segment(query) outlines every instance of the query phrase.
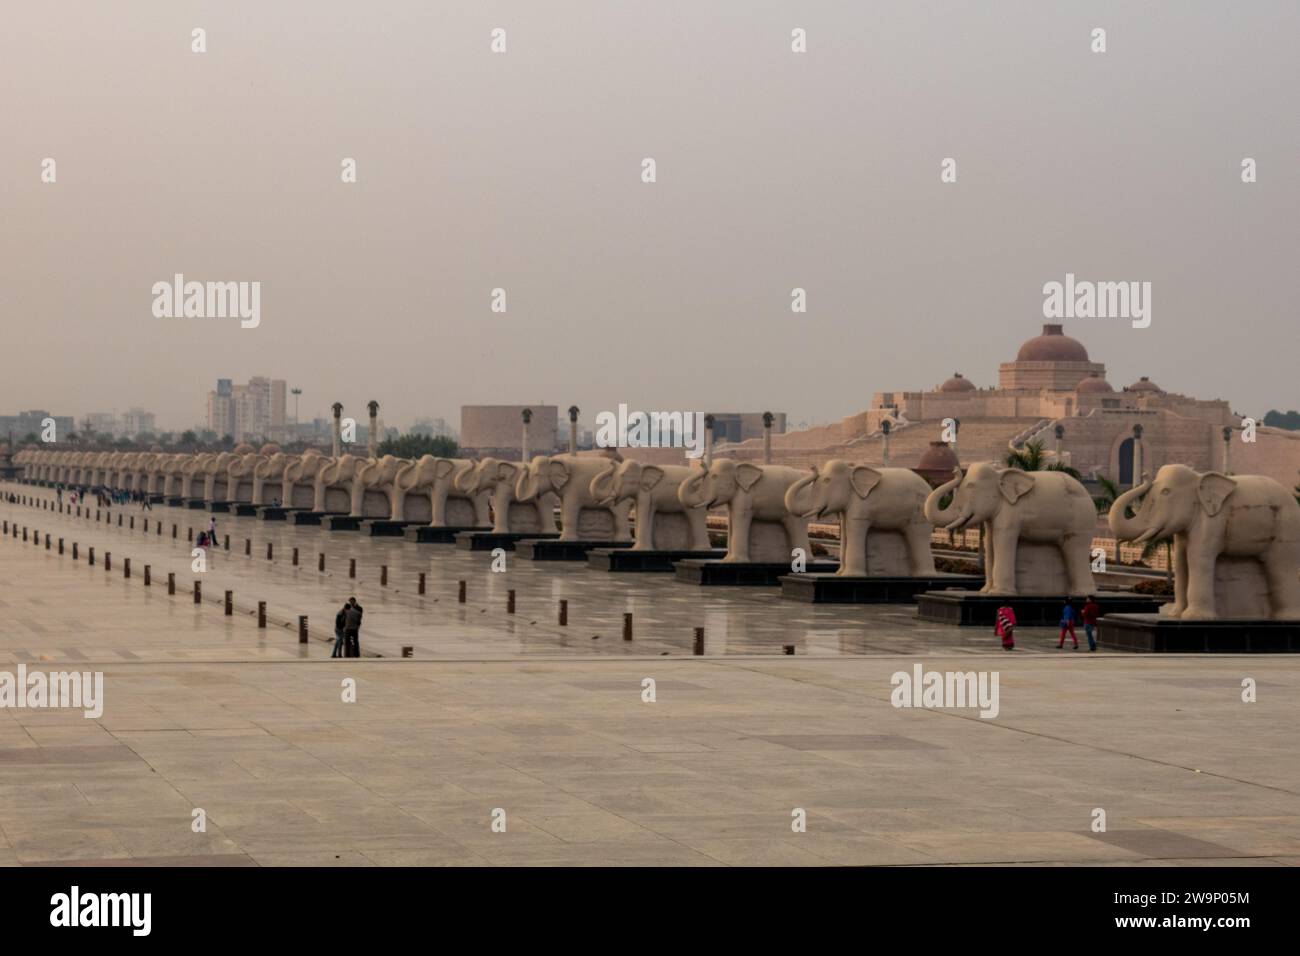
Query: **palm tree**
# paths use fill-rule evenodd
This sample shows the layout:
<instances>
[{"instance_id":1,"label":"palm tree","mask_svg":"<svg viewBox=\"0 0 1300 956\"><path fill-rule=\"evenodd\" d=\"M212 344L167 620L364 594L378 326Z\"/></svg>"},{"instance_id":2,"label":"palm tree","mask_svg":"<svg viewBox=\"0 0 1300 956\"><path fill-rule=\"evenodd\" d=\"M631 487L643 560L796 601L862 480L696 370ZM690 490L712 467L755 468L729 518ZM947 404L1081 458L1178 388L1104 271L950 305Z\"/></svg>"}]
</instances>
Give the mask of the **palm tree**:
<instances>
[{"instance_id":1,"label":"palm tree","mask_svg":"<svg viewBox=\"0 0 1300 956\"><path fill-rule=\"evenodd\" d=\"M1099 515L1108 513L1113 504L1121 494L1118 484L1102 474L1098 473L1094 477L1102 493L1093 497L1094 504ZM1115 542L1114 557L1114 564L1120 565L1120 543L1118 538Z\"/></svg>"},{"instance_id":2,"label":"palm tree","mask_svg":"<svg viewBox=\"0 0 1300 956\"><path fill-rule=\"evenodd\" d=\"M192 430L185 430L180 437L181 444L190 446L191 451L193 451L198 439L197 434Z\"/></svg>"},{"instance_id":3,"label":"palm tree","mask_svg":"<svg viewBox=\"0 0 1300 956\"><path fill-rule=\"evenodd\" d=\"M1145 543L1140 557L1145 563L1161 546L1165 546L1167 568L1166 573L1166 579L1172 582L1174 575L1174 565L1172 551L1172 538L1165 537L1151 540Z\"/></svg>"},{"instance_id":4,"label":"palm tree","mask_svg":"<svg viewBox=\"0 0 1300 956\"><path fill-rule=\"evenodd\" d=\"M1005 463L1008 467L1027 472L1046 471L1057 471L1066 473L1077 479L1082 478L1078 471L1060 461L1049 461L1049 457L1046 453L1044 443L1040 440L1030 440L1018 449L1010 448L1005 458Z\"/></svg>"}]
</instances>

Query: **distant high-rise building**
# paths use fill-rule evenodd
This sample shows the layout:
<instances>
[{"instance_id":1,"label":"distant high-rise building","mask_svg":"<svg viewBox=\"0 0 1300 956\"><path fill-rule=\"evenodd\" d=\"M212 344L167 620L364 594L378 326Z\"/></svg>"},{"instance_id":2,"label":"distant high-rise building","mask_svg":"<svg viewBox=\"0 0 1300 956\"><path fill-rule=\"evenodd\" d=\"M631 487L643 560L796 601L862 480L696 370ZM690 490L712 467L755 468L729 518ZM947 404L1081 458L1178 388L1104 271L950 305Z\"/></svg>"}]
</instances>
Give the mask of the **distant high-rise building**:
<instances>
[{"instance_id":1,"label":"distant high-rise building","mask_svg":"<svg viewBox=\"0 0 1300 956\"><path fill-rule=\"evenodd\" d=\"M220 436L229 435L237 442L262 440L282 434L286 421L287 384L285 380L255 376L247 384L235 385L228 379L218 379L216 391L208 392L207 428Z\"/></svg>"}]
</instances>

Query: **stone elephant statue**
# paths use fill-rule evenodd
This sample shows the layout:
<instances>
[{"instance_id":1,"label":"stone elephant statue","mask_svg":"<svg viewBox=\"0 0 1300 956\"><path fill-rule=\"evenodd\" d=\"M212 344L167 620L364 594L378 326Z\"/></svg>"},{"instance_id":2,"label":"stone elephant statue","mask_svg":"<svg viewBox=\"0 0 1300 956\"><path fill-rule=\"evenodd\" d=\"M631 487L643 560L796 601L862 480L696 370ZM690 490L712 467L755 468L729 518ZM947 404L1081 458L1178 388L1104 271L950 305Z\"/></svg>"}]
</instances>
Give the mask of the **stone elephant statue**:
<instances>
[{"instance_id":1,"label":"stone elephant statue","mask_svg":"<svg viewBox=\"0 0 1300 956\"><path fill-rule=\"evenodd\" d=\"M247 502L253 504L262 504L259 494L260 484L256 477L256 470L266 460L256 452L236 456L227 465L227 489L226 498L233 501L242 501L239 495L239 490L242 483L249 484L249 495Z\"/></svg>"},{"instance_id":2,"label":"stone elephant statue","mask_svg":"<svg viewBox=\"0 0 1300 956\"><path fill-rule=\"evenodd\" d=\"M231 463L237 460L239 456L228 452L223 452L210 456L202 468L203 486L202 496L206 501L229 500L229 482L227 478L228 469ZM217 486L219 480L221 484L221 498L217 498Z\"/></svg>"},{"instance_id":3,"label":"stone elephant statue","mask_svg":"<svg viewBox=\"0 0 1300 956\"><path fill-rule=\"evenodd\" d=\"M526 472L526 466L518 462L508 462L492 457L485 457L477 462L473 469L462 470L455 479L455 488L463 494L470 496L485 492L489 494L492 513L492 531L496 533L528 532L551 533L555 531L554 508L558 498L552 493L539 494L529 502L516 501L515 491L518 480Z\"/></svg>"},{"instance_id":4,"label":"stone elephant statue","mask_svg":"<svg viewBox=\"0 0 1300 956\"><path fill-rule=\"evenodd\" d=\"M1090 495L1079 481L1063 471L1027 472L991 463L973 464L964 475L956 468L953 479L932 491L925 502L925 519L943 530L959 531L974 523L984 528L986 583L981 592L1000 595L1061 593L1062 589L1041 584L1052 570L1043 568L1036 578L1018 581L1017 554L1021 543L1055 545L1064 564L1065 590L1074 595L1091 595L1096 590L1091 571L1091 545L1097 522L1096 508ZM948 508L940 510L940 501L951 492L953 498Z\"/></svg>"},{"instance_id":5,"label":"stone elephant statue","mask_svg":"<svg viewBox=\"0 0 1300 956\"><path fill-rule=\"evenodd\" d=\"M635 519L633 551L656 549L655 531L658 515L679 515L685 524L687 534L686 547L671 550L708 551L710 547L707 525L707 510L702 504L692 508L683 505L677 495L678 487L691 476L692 468L684 465L652 465L629 459L601 471L590 482L591 496L601 504L612 505L631 500Z\"/></svg>"},{"instance_id":6,"label":"stone elephant statue","mask_svg":"<svg viewBox=\"0 0 1300 956\"><path fill-rule=\"evenodd\" d=\"M253 468L253 482L252 505L266 505L266 495L268 486L282 492L285 471L296 461L293 457L282 452L276 452L268 457L261 456ZM280 502L287 504L286 498L281 497Z\"/></svg>"},{"instance_id":7,"label":"stone elephant statue","mask_svg":"<svg viewBox=\"0 0 1300 956\"><path fill-rule=\"evenodd\" d=\"M402 520L404 494L396 484L397 475L410 461L389 454L377 459L366 459L358 469L351 488L351 515L356 516L365 516L365 500L367 493L375 492L383 495L387 503L386 512L392 520Z\"/></svg>"},{"instance_id":8,"label":"stone elephant statue","mask_svg":"<svg viewBox=\"0 0 1300 956\"><path fill-rule=\"evenodd\" d=\"M209 461L215 458L214 454L204 453L189 456L189 460L182 465L181 496L189 498L200 497L203 488L204 470Z\"/></svg>"},{"instance_id":9,"label":"stone elephant statue","mask_svg":"<svg viewBox=\"0 0 1300 956\"><path fill-rule=\"evenodd\" d=\"M1154 540L1173 539L1175 600L1160 611L1164 616L1192 620L1212 620L1220 617L1220 595L1216 595L1216 569L1220 558L1256 560L1263 570L1268 615L1275 620L1300 620L1300 508L1291 492L1273 478L1256 475L1228 476L1215 472L1202 473L1180 463L1161 466L1153 480L1143 473L1141 483L1118 497L1108 513L1109 524L1117 539L1139 544ZM1128 507L1140 501L1135 516L1128 516Z\"/></svg>"},{"instance_id":10,"label":"stone elephant statue","mask_svg":"<svg viewBox=\"0 0 1300 956\"><path fill-rule=\"evenodd\" d=\"M296 508L301 497L299 492L310 489L307 507L316 510L317 486L320 471L333 460L313 448L309 448L287 464L282 478L281 489L281 502L285 508Z\"/></svg>"},{"instance_id":11,"label":"stone elephant statue","mask_svg":"<svg viewBox=\"0 0 1300 956\"><path fill-rule=\"evenodd\" d=\"M802 502L806 508L801 516L808 519L839 517L841 527L841 555L838 576L864 576L868 574L869 539L872 532L895 532L902 537L906 550L906 565L882 573L916 576L931 576L936 574L930 541L932 527L925 517L925 503L931 490L927 482L912 470L903 468L878 468L832 459L788 488L785 501L787 510L795 513Z\"/></svg>"},{"instance_id":12,"label":"stone elephant statue","mask_svg":"<svg viewBox=\"0 0 1300 956\"><path fill-rule=\"evenodd\" d=\"M455 481L463 474L472 473L477 463L469 459L443 458L426 454L417 460L409 462L397 477L396 482L404 495L427 494L430 500L431 512L430 527L470 527L485 528L491 526L490 505L490 491L482 490L469 494L460 492ZM449 519L449 499L454 516ZM472 517L465 510L472 509Z\"/></svg>"},{"instance_id":13,"label":"stone elephant statue","mask_svg":"<svg viewBox=\"0 0 1300 956\"><path fill-rule=\"evenodd\" d=\"M353 486L359 471L368 463L368 459L345 453L338 457L329 459L317 472L313 510L319 512L326 512L327 491L331 488L337 488L347 493L350 501L354 500Z\"/></svg>"},{"instance_id":14,"label":"stone elephant statue","mask_svg":"<svg viewBox=\"0 0 1300 956\"><path fill-rule=\"evenodd\" d=\"M721 560L729 562L749 562L757 559L752 534L755 524L779 524L784 530L785 543L781 548L780 560L788 562L794 549L801 549L806 556L811 556L807 519L801 513L807 509L802 502L797 513L790 512L785 505L787 490L804 476L801 471L790 467L766 464L760 465L728 459L716 459L706 470L702 463L693 467L693 473L678 489L679 501L688 508L703 506L707 509L722 506L727 508L729 528L727 555ZM776 553L764 556L776 560Z\"/></svg>"},{"instance_id":15,"label":"stone elephant statue","mask_svg":"<svg viewBox=\"0 0 1300 956\"><path fill-rule=\"evenodd\" d=\"M616 466L616 460L602 456L576 456L566 455L536 455L517 479L514 496L518 502L531 502L541 495L552 493L559 498L561 514L560 541L574 541L582 539L632 540L629 516L632 502L624 501L603 505L593 496L591 488L593 479ZM603 513L598 516L587 515L592 511Z\"/></svg>"}]
</instances>

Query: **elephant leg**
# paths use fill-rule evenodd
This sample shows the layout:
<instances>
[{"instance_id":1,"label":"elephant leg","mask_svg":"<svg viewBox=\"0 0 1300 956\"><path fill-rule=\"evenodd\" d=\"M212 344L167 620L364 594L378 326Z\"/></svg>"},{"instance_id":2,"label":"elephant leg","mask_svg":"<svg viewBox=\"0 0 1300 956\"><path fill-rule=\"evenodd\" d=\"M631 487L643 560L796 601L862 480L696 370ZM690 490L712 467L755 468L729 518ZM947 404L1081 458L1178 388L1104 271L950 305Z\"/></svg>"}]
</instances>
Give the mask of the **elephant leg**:
<instances>
[{"instance_id":1,"label":"elephant leg","mask_svg":"<svg viewBox=\"0 0 1300 956\"><path fill-rule=\"evenodd\" d=\"M479 493L472 498L475 516L475 524L480 527L486 527L491 525L490 508L490 498L487 494Z\"/></svg>"},{"instance_id":2,"label":"elephant leg","mask_svg":"<svg viewBox=\"0 0 1300 956\"><path fill-rule=\"evenodd\" d=\"M577 540L579 536L578 532L579 520L582 511L581 504L576 495L569 495L561 499L561 529L560 540L565 541Z\"/></svg>"},{"instance_id":3,"label":"elephant leg","mask_svg":"<svg viewBox=\"0 0 1300 956\"><path fill-rule=\"evenodd\" d=\"M869 520L862 518L853 518L845 516L841 523L841 553L840 566L836 574L843 576L865 576L867 572L867 543L870 526Z\"/></svg>"},{"instance_id":4,"label":"elephant leg","mask_svg":"<svg viewBox=\"0 0 1300 956\"><path fill-rule=\"evenodd\" d=\"M1198 620L1208 620L1217 619L1217 605L1214 592L1214 571L1218 555L1217 551L1205 552L1200 550L1201 559L1195 560L1188 554L1187 595L1187 607L1182 615L1183 619Z\"/></svg>"},{"instance_id":5,"label":"elephant leg","mask_svg":"<svg viewBox=\"0 0 1300 956\"><path fill-rule=\"evenodd\" d=\"M404 520L405 492L394 485L390 492L391 514L391 520L398 521Z\"/></svg>"},{"instance_id":6,"label":"elephant leg","mask_svg":"<svg viewBox=\"0 0 1300 956\"><path fill-rule=\"evenodd\" d=\"M689 527L689 546L691 550L709 550L711 545L708 532L706 508L691 508L684 511Z\"/></svg>"},{"instance_id":7,"label":"elephant leg","mask_svg":"<svg viewBox=\"0 0 1300 956\"><path fill-rule=\"evenodd\" d=\"M809 563L813 560L812 551L808 531L808 520L796 516L787 514L782 520L790 545L791 550L800 549ZM865 527L862 537L862 546L865 557Z\"/></svg>"},{"instance_id":8,"label":"elephant leg","mask_svg":"<svg viewBox=\"0 0 1300 956\"><path fill-rule=\"evenodd\" d=\"M635 504L636 508L635 539L632 550L642 551L654 549L653 532L653 527L655 512L653 501L648 493L643 492L637 496Z\"/></svg>"},{"instance_id":9,"label":"elephant leg","mask_svg":"<svg viewBox=\"0 0 1300 956\"><path fill-rule=\"evenodd\" d=\"M1091 572L1091 535L1074 533L1065 535L1062 541L1061 550L1071 594L1084 597L1095 592L1096 585Z\"/></svg>"},{"instance_id":10,"label":"elephant leg","mask_svg":"<svg viewBox=\"0 0 1300 956\"><path fill-rule=\"evenodd\" d=\"M1168 617L1179 618L1185 613L1188 604L1187 587L1189 572L1186 538L1182 535L1176 535L1174 541L1173 553L1174 563L1174 601L1171 608L1167 613Z\"/></svg>"},{"instance_id":11,"label":"elephant leg","mask_svg":"<svg viewBox=\"0 0 1300 956\"><path fill-rule=\"evenodd\" d=\"M448 492L445 487L440 488L435 486L429 492L431 511L431 525L441 527L446 525L446 501Z\"/></svg>"},{"instance_id":12,"label":"elephant leg","mask_svg":"<svg viewBox=\"0 0 1300 956\"><path fill-rule=\"evenodd\" d=\"M1000 528L993 528L990 537L994 538L994 561L986 571L986 575L991 576L991 583L987 590L989 594L1016 595L1016 563L1018 540L1018 529L1014 526Z\"/></svg>"},{"instance_id":13,"label":"elephant leg","mask_svg":"<svg viewBox=\"0 0 1300 956\"><path fill-rule=\"evenodd\" d=\"M1272 618L1278 620L1300 620L1300 581L1297 577L1296 569L1300 564L1300 545L1275 541L1262 555L1264 570L1268 583Z\"/></svg>"},{"instance_id":14,"label":"elephant leg","mask_svg":"<svg viewBox=\"0 0 1300 956\"><path fill-rule=\"evenodd\" d=\"M910 562L910 571L913 576L932 576L936 573L931 545L931 530L927 523L920 521L907 526L904 531Z\"/></svg>"},{"instance_id":15,"label":"elephant leg","mask_svg":"<svg viewBox=\"0 0 1300 956\"><path fill-rule=\"evenodd\" d=\"M746 562L750 560L750 526L752 519L752 512L747 510L729 509L728 534L728 551L723 560L730 562Z\"/></svg>"},{"instance_id":16,"label":"elephant leg","mask_svg":"<svg viewBox=\"0 0 1300 956\"><path fill-rule=\"evenodd\" d=\"M989 592L993 585L992 569L995 564L995 546L994 535L986 528L982 537L983 545L983 571L985 578L985 584L981 587L980 592L985 593Z\"/></svg>"},{"instance_id":17,"label":"elephant leg","mask_svg":"<svg viewBox=\"0 0 1300 956\"><path fill-rule=\"evenodd\" d=\"M614 520L614 540L621 541L632 541L632 533L630 519L630 513L633 502L629 501L615 503L611 510Z\"/></svg>"}]
</instances>

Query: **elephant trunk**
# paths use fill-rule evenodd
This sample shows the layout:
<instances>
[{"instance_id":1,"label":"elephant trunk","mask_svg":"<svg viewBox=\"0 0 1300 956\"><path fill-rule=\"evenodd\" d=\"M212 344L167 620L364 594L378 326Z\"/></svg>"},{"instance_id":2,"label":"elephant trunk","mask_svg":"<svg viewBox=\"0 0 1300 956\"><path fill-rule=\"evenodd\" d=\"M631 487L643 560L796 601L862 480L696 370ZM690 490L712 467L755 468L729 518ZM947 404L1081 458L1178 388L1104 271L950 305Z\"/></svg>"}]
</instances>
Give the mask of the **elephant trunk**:
<instances>
[{"instance_id":1,"label":"elephant trunk","mask_svg":"<svg viewBox=\"0 0 1300 956\"><path fill-rule=\"evenodd\" d=\"M707 474L705 469L701 468L680 485L678 491L678 497L683 506L690 508L694 508L704 504L703 489L703 482Z\"/></svg>"},{"instance_id":2,"label":"elephant trunk","mask_svg":"<svg viewBox=\"0 0 1300 956\"><path fill-rule=\"evenodd\" d=\"M1142 483L1121 494L1112 505L1108 513L1108 523L1118 541L1144 541L1155 535L1155 529L1148 529L1136 518L1128 518L1127 513L1128 506L1147 494L1153 482L1144 475Z\"/></svg>"},{"instance_id":3,"label":"elephant trunk","mask_svg":"<svg viewBox=\"0 0 1300 956\"><path fill-rule=\"evenodd\" d=\"M471 462L455 474L452 482L455 489L463 495L474 495L480 488L479 478L482 464Z\"/></svg>"},{"instance_id":4,"label":"elephant trunk","mask_svg":"<svg viewBox=\"0 0 1300 956\"><path fill-rule=\"evenodd\" d=\"M927 522L936 527L941 527L950 523L953 519L949 512L951 505L947 509L940 508L940 503L943 498L950 493L955 492L963 477L960 468L955 468L952 479L932 491L926 500L924 507L924 514Z\"/></svg>"},{"instance_id":5,"label":"elephant trunk","mask_svg":"<svg viewBox=\"0 0 1300 956\"><path fill-rule=\"evenodd\" d=\"M788 513L798 515L803 518L813 518L819 516L822 509L808 498L800 502L800 497L803 493L818 477L815 467L810 474L798 480L787 489L784 498L784 504Z\"/></svg>"},{"instance_id":6,"label":"elephant trunk","mask_svg":"<svg viewBox=\"0 0 1300 956\"><path fill-rule=\"evenodd\" d=\"M533 501L538 495L538 481L536 471L534 467L525 466L517 478L514 491L515 499L523 504Z\"/></svg>"},{"instance_id":7,"label":"elephant trunk","mask_svg":"<svg viewBox=\"0 0 1300 956\"><path fill-rule=\"evenodd\" d=\"M589 484L589 492L596 503L603 505L613 504L616 499L616 492L614 486L615 473L618 466L617 462L611 459L608 465L595 475Z\"/></svg>"}]
</instances>

